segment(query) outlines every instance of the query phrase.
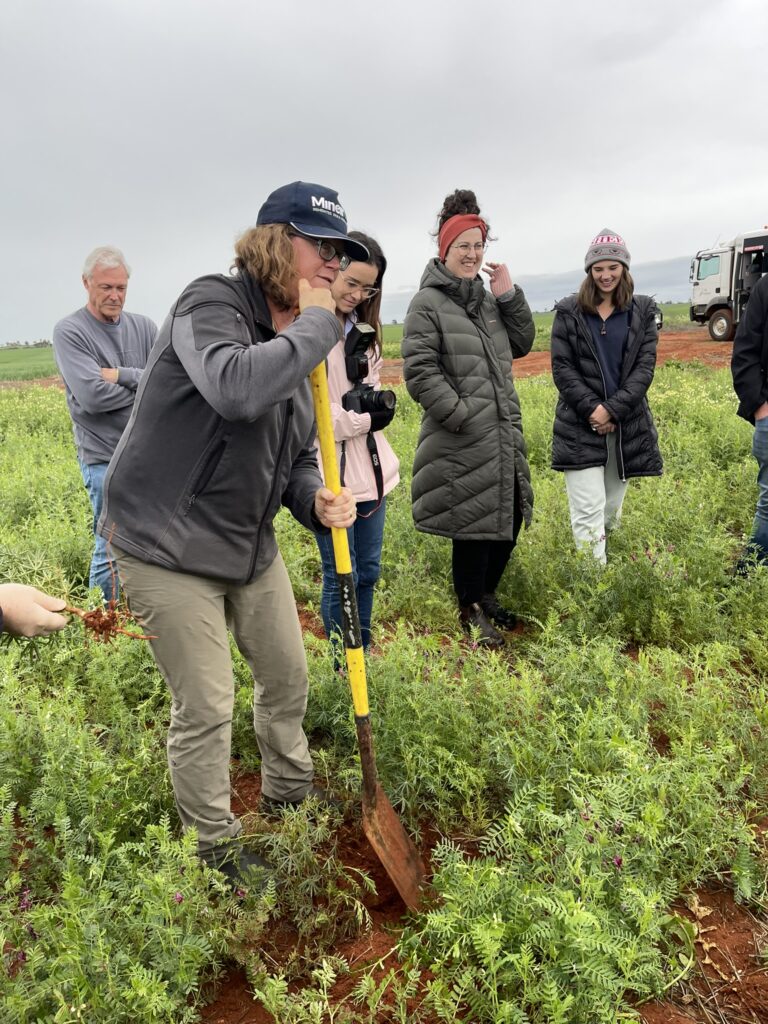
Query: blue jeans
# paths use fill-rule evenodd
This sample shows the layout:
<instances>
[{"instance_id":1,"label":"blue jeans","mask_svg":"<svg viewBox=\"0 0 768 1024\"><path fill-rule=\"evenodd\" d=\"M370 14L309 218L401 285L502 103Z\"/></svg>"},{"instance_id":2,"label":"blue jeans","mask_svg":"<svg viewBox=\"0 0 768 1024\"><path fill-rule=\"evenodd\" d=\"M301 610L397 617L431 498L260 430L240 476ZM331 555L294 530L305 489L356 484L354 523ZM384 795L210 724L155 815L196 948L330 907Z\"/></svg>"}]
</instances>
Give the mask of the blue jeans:
<instances>
[{"instance_id":1,"label":"blue jeans","mask_svg":"<svg viewBox=\"0 0 768 1024\"><path fill-rule=\"evenodd\" d=\"M756 421L753 438L752 452L758 464L758 497L755 516L748 548L760 561L768 561L768 417Z\"/></svg>"},{"instance_id":2,"label":"blue jeans","mask_svg":"<svg viewBox=\"0 0 768 1024\"><path fill-rule=\"evenodd\" d=\"M86 464L80 460L80 468L93 512L93 530L95 541L90 567L89 588L99 587L106 602L119 599L119 582L117 576L117 568L108 554L106 540L97 533L96 528L102 511L104 481L109 463Z\"/></svg>"},{"instance_id":3,"label":"blue jeans","mask_svg":"<svg viewBox=\"0 0 768 1024\"><path fill-rule=\"evenodd\" d=\"M377 501L357 502L357 518L353 526L347 530L354 583L356 593L363 646L366 650L370 645L372 609L375 584L379 578L385 518L386 498L382 498L379 508L374 511ZM327 638L331 639L342 634L342 620L332 539L329 535L315 535L321 555L323 576L321 602L321 613Z\"/></svg>"}]
</instances>

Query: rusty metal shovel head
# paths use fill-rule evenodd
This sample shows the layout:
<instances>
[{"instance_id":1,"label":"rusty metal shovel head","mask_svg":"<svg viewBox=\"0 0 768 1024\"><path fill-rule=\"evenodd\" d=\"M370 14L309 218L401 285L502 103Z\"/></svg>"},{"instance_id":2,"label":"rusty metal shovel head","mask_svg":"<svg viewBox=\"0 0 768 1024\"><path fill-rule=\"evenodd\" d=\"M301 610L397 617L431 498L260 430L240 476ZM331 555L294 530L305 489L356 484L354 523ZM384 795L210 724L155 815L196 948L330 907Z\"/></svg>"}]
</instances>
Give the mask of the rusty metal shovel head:
<instances>
[{"instance_id":1,"label":"rusty metal shovel head","mask_svg":"<svg viewBox=\"0 0 768 1024\"><path fill-rule=\"evenodd\" d=\"M378 780L369 716L355 717L363 780L363 829L373 849L407 907L414 910L418 909L425 892L426 870L413 842L407 833Z\"/></svg>"},{"instance_id":2,"label":"rusty metal shovel head","mask_svg":"<svg viewBox=\"0 0 768 1024\"><path fill-rule=\"evenodd\" d=\"M371 794L364 790L363 797L363 829L369 842L407 907L413 910L418 910L425 893L426 870L415 847L379 783Z\"/></svg>"}]
</instances>

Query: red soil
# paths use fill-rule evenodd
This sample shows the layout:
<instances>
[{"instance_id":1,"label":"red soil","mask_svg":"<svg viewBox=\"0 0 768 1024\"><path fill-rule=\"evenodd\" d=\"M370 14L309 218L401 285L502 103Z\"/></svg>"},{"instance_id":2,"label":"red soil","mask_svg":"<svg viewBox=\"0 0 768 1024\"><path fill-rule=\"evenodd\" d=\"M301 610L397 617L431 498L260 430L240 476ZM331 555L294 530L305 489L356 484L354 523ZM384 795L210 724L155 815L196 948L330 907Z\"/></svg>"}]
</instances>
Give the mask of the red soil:
<instances>
[{"instance_id":1,"label":"red soil","mask_svg":"<svg viewBox=\"0 0 768 1024\"><path fill-rule=\"evenodd\" d=\"M651 1003L639 1008L643 1020L648 1024L688 1024L692 1021L708 1024L714 1021L730 1024L768 1021L768 971L765 954L766 928L746 908L736 903L730 891L712 887L691 895L682 905L674 907L675 911L695 923L699 933L695 944L697 963L697 971L672 1002Z\"/></svg>"},{"instance_id":2,"label":"red soil","mask_svg":"<svg viewBox=\"0 0 768 1024\"><path fill-rule=\"evenodd\" d=\"M669 1001L646 1003L636 1008L645 1024L739 1024L743 1022L768 1022L768 967L761 953L766 937L766 927L736 901L730 891L712 887L696 892L672 909L695 923L699 933L695 944L697 967L692 977L676 989ZM346 959L351 973L340 977L332 989L331 1001L338 1007L345 1003L363 971L372 969L377 982L398 964L393 952L406 913L397 892L356 822L344 823L338 837L339 856L346 867L364 870L375 882L377 893L363 899L372 918L372 929L335 947L334 953ZM215 998L202 1012L202 1024L280 1024L253 999L244 971L233 966L218 985ZM233 779L232 809L240 816L257 812L261 780L254 774L241 774ZM287 954L291 949L290 936L269 936ZM384 1021L392 1019L383 1006L380 1019ZM426 846L434 845L434 837L426 836Z\"/></svg>"},{"instance_id":3,"label":"red soil","mask_svg":"<svg viewBox=\"0 0 768 1024\"><path fill-rule=\"evenodd\" d=\"M345 958L351 973L339 977L331 991L331 1000L336 1006L344 1003L364 972L373 969L374 976L378 982L398 963L393 951L403 924L405 909L395 887L370 846L357 820L344 822L337 837L340 858L347 868L363 871L374 881L376 892L365 896L363 901L371 917L371 929L335 947L333 954ZM255 1002L244 972L241 968L233 967L218 985L215 1000L202 1010L203 1024L275 1024L274 1018ZM257 812L261 787L258 775L246 773L234 777L232 787L232 809L240 817ZM270 935L269 939L279 946L284 938ZM284 943L284 954L290 953L293 943ZM271 948L270 955L279 957Z\"/></svg>"}]
</instances>

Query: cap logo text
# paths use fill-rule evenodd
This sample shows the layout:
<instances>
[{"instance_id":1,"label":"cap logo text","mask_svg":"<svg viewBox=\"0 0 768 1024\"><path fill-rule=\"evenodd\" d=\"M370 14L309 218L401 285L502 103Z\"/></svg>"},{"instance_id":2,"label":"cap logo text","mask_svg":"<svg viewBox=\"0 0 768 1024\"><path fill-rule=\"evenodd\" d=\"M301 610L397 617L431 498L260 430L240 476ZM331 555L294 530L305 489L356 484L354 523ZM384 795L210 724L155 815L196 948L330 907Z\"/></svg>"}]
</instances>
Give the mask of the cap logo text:
<instances>
[{"instance_id":1,"label":"cap logo text","mask_svg":"<svg viewBox=\"0 0 768 1024\"><path fill-rule=\"evenodd\" d=\"M346 215L343 207L337 203L333 203L324 197L311 196L311 200L312 208L315 209L319 208L338 217L346 220Z\"/></svg>"}]
</instances>

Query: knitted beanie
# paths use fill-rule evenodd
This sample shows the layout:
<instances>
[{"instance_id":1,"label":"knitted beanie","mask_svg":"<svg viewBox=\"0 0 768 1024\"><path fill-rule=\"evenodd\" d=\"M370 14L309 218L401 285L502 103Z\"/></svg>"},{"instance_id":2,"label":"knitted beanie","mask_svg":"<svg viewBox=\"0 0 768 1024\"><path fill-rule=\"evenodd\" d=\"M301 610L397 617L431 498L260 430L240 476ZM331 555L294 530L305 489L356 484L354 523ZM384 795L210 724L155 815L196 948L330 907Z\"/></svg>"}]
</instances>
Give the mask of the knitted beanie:
<instances>
[{"instance_id":1,"label":"knitted beanie","mask_svg":"<svg viewBox=\"0 0 768 1024\"><path fill-rule=\"evenodd\" d=\"M629 268L631 257L623 238L608 228L604 228L591 242L585 258L585 271L588 272L591 266L603 260L610 260L622 263L625 267Z\"/></svg>"}]
</instances>

